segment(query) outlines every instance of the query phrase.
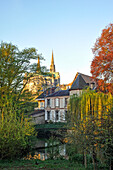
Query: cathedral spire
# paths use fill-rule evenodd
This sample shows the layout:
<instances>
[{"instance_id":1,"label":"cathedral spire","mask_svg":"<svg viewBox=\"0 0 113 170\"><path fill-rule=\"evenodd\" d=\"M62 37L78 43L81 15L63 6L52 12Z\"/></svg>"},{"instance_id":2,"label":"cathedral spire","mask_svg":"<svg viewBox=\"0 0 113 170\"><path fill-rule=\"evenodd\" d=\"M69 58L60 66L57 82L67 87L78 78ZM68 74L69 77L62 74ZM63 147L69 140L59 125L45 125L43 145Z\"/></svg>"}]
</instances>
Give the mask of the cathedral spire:
<instances>
[{"instance_id":1,"label":"cathedral spire","mask_svg":"<svg viewBox=\"0 0 113 170\"><path fill-rule=\"evenodd\" d=\"M36 71L39 71L40 69L40 59L38 54L38 58L37 69Z\"/></svg>"},{"instance_id":2,"label":"cathedral spire","mask_svg":"<svg viewBox=\"0 0 113 170\"><path fill-rule=\"evenodd\" d=\"M53 51L52 49L52 54L51 65L54 65L54 59L53 55Z\"/></svg>"},{"instance_id":3,"label":"cathedral spire","mask_svg":"<svg viewBox=\"0 0 113 170\"><path fill-rule=\"evenodd\" d=\"M50 72L55 72L55 67L54 63L53 50L52 51L52 55L50 68Z\"/></svg>"}]
</instances>

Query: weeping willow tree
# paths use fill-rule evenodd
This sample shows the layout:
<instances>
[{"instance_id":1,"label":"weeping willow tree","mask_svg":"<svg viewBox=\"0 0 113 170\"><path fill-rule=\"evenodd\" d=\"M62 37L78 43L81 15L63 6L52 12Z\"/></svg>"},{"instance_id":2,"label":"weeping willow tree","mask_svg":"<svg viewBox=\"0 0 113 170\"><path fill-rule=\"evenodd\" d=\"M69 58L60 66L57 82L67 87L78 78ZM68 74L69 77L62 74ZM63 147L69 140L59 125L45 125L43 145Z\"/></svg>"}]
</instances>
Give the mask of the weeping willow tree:
<instances>
[{"instance_id":1,"label":"weeping willow tree","mask_svg":"<svg viewBox=\"0 0 113 170\"><path fill-rule=\"evenodd\" d=\"M68 107L68 121L71 125L72 129L71 138L71 140L77 144L78 148L83 151L84 157L84 162L86 167L86 153L90 153L92 156L93 163L94 165L94 169L98 168L97 167L97 158L100 152L101 154L103 151L106 156L107 160L109 160L109 164L112 165L112 161L111 157L113 156L109 150L111 146L111 150L112 149L113 135L113 131L112 133L113 127L113 97L111 94L97 93L93 91L88 90L83 92L81 96L72 96L70 99Z\"/></svg>"}]
</instances>

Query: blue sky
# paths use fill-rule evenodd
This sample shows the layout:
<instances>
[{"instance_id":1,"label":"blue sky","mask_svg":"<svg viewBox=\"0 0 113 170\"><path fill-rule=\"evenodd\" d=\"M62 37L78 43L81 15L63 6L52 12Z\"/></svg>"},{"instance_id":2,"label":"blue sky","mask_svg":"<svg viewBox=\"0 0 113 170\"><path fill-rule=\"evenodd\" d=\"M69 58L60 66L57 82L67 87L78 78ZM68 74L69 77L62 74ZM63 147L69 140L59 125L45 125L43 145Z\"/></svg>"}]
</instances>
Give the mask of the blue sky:
<instances>
[{"instance_id":1,"label":"blue sky","mask_svg":"<svg viewBox=\"0 0 113 170\"><path fill-rule=\"evenodd\" d=\"M56 71L60 72L61 79L61 83L69 83L73 80L76 73L79 72L90 75L90 66L93 56L91 48L93 47L96 40L101 34L102 29L104 29L109 23L113 23L113 0L66 0L0 0L0 41L11 42L16 45L21 49L30 47L34 47L38 49L38 52L42 54L45 59L46 60L41 63L49 68L51 61L52 49L53 49Z\"/></svg>"}]
</instances>

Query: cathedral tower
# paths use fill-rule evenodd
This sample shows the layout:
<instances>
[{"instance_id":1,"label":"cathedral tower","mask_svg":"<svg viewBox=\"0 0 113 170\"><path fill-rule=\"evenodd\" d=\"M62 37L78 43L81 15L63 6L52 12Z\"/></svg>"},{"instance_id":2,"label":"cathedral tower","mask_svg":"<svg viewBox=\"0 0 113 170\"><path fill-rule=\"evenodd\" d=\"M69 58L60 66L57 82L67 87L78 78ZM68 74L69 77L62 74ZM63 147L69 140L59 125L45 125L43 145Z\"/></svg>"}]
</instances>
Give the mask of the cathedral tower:
<instances>
[{"instance_id":1,"label":"cathedral tower","mask_svg":"<svg viewBox=\"0 0 113 170\"><path fill-rule=\"evenodd\" d=\"M50 72L55 72L55 67L54 62L53 51L52 52L52 56L50 68Z\"/></svg>"}]
</instances>

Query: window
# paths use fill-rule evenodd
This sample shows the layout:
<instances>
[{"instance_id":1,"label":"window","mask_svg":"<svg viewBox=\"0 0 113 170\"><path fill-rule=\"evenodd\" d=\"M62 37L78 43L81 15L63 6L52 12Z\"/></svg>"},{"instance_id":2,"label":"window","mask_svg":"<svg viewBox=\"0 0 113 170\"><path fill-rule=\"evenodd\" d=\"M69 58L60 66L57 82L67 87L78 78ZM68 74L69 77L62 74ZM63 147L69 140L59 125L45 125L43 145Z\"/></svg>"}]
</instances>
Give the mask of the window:
<instances>
[{"instance_id":1,"label":"window","mask_svg":"<svg viewBox=\"0 0 113 170\"><path fill-rule=\"evenodd\" d=\"M65 107L67 107L67 98L65 98Z\"/></svg>"},{"instance_id":2,"label":"window","mask_svg":"<svg viewBox=\"0 0 113 170\"><path fill-rule=\"evenodd\" d=\"M41 102L40 104L41 108L44 107L44 102Z\"/></svg>"},{"instance_id":3,"label":"window","mask_svg":"<svg viewBox=\"0 0 113 170\"><path fill-rule=\"evenodd\" d=\"M50 106L50 99L47 99L47 106Z\"/></svg>"},{"instance_id":4,"label":"window","mask_svg":"<svg viewBox=\"0 0 113 170\"><path fill-rule=\"evenodd\" d=\"M50 111L47 111L47 120L50 120Z\"/></svg>"},{"instance_id":5,"label":"window","mask_svg":"<svg viewBox=\"0 0 113 170\"><path fill-rule=\"evenodd\" d=\"M94 89L95 85L96 84L92 82L90 85L91 89Z\"/></svg>"},{"instance_id":6,"label":"window","mask_svg":"<svg viewBox=\"0 0 113 170\"><path fill-rule=\"evenodd\" d=\"M59 100L60 99L56 98L56 106L59 106Z\"/></svg>"},{"instance_id":7,"label":"window","mask_svg":"<svg viewBox=\"0 0 113 170\"><path fill-rule=\"evenodd\" d=\"M56 111L55 118L56 121L60 120L59 119L58 111Z\"/></svg>"}]
</instances>

